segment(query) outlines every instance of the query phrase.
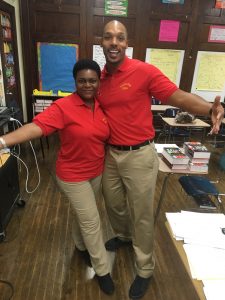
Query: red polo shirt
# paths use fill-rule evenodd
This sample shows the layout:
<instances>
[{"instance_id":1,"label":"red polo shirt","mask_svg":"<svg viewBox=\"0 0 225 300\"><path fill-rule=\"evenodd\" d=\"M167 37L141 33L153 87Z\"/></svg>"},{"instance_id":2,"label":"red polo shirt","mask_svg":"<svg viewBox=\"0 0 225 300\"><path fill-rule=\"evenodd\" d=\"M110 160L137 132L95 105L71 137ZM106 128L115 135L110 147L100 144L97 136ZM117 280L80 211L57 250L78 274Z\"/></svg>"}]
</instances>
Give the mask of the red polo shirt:
<instances>
[{"instance_id":1,"label":"red polo shirt","mask_svg":"<svg viewBox=\"0 0 225 300\"><path fill-rule=\"evenodd\" d=\"M59 131L60 141L60 148L56 163L56 174L61 180L69 182L77 182L87 180L96 177L102 173L105 153L105 143L109 136L109 129L107 121L97 101L95 101L95 105L94 112L88 107L76 93L53 102L53 104L43 112L37 115L32 121L41 128L43 132L43 135L47 136L55 131Z\"/></svg>"},{"instance_id":2,"label":"red polo shirt","mask_svg":"<svg viewBox=\"0 0 225 300\"><path fill-rule=\"evenodd\" d=\"M109 143L117 145L134 145L142 142L148 139L153 139L155 135L155 131L153 125L153 118L151 110L151 95L165 103L166 103L168 98L179 88L174 84L154 66L138 60L130 59L127 56L124 61L120 66L116 72L111 75L107 72L106 68L103 69L100 90L99 101L107 117L110 126L111 134L109 141Z\"/></svg>"}]
</instances>

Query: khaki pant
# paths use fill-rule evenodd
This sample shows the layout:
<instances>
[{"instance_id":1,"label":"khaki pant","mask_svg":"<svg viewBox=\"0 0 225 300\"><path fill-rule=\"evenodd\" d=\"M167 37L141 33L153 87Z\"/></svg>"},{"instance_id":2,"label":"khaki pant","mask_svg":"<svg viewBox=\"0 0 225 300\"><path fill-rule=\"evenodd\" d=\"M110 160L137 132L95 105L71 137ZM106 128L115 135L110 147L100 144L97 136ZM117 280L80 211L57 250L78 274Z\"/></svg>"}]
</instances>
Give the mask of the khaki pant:
<instances>
[{"instance_id":1,"label":"khaki pant","mask_svg":"<svg viewBox=\"0 0 225 300\"><path fill-rule=\"evenodd\" d=\"M101 175L95 178L88 181L78 182L65 182L57 178L57 181L62 191L63 191L70 201L74 218L74 238L76 247L80 250L84 250L87 249L90 255L93 268L98 275L102 276L110 272L110 266L107 257L107 255L103 240L103 236L101 226L100 218L96 203L96 199L99 199L99 195L101 186Z\"/></svg>"},{"instance_id":2,"label":"khaki pant","mask_svg":"<svg viewBox=\"0 0 225 300\"><path fill-rule=\"evenodd\" d=\"M122 239L132 239L136 260L136 264L137 274L145 278L152 275L155 263L153 256L154 222L153 205L155 187L157 176L159 163L157 154L155 149L154 144L150 144L133 151L121 151L109 146L106 157L105 168L103 175L103 192L107 210L112 227L116 236Z\"/></svg>"}]
</instances>

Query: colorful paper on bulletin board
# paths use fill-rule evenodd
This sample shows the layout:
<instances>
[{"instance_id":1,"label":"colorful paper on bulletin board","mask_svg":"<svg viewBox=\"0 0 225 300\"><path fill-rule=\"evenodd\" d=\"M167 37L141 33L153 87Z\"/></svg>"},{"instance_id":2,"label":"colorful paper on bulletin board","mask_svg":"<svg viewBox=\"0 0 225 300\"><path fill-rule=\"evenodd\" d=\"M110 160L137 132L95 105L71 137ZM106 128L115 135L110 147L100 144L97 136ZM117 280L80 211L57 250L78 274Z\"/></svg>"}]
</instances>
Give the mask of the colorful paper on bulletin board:
<instances>
[{"instance_id":1,"label":"colorful paper on bulletin board","mask_svg":"<svg viewBox=\"0 0 225 300\"><path fill-rule=\"evenodd\" d=\"M184 50L162 49L150 49L148 48L146 52L146 57L145 62L150 63L156 67L162 72L173 82L179 86L180 77L182 68L184 54Z\"/></svg>"},{"instance_id":2,"label":"colorful paper on bulletin board","mask_svg":"<svg viewBox=\"0 0 225 300\"><path fill-rule=\"evenodd\" d=\"M203 91L220 91L223 89L225 82L225 53L222 52L217 54L213 53L202 53L200 58L199 63L196 82L196 90Z\"/></svg>"},{"instance_id":3,"label":"colorful paper on bulletin board","mask_svg":"<svg viewBox=\"0 0 225 300\"><path fill-rule=\"evenodd\" d=\"M159 37L159 41L176 42L177 42L178 38L179 29L180 25L180 23L179 21L167 20L161 20L160 24Z\"/></svg>"},{"instance_id":4,"label":"colorful paper on bulletin board","mask_svg":"<svg viewBox=\"0 0 225 300\"><path fill-rule=\"evenodd\" d=\"M225 8L225 0L216 0L216 3L215 8Z\"/></svg>"},{"instance_id":5,"label":"colorful paper on bulletin board","mask_svg":"<svg viewBox=\"0 0 225 300\"><path fill-rule=\"evenodd\" d=\"M78 58L78 45L74 44L48 43L42 43L38 42L37 45L38 60L39 80L39 90L46 91L53 90L54 94L57 94L58 90L69 92L73 92L75 89L75 85L73 77L73 67L76 62Z\"/></svg>"},{"instance_id":6,"label":"colorful paper on bulletin board","mask_svg":"<svg viewBox=\"0 0 225 300\"><path fill-rule=\"evenodd\" d=\"M114 0L105 0L105 15L116 16L122 16L126 17L127 16L128 4L128 0L122 0L118 1Z\"/></svg>"},{"instance_id":7,"label":"colorful paper on bulletin board","mask_svg":"<svg viewBox=\"0 0 225 300\"><path fill-rule=\"evenodd\" d=\"M184 4L184 0L162 0L162 3L169 3L174 4L172 3Z\"/></svg>"},{"instance_id":8,"label":"colorful paper on bulletin board","mask_svg":"<svg viewBox=\"0 0 225 300\"><path fill-rule=\"evenodd\" d=\"M210 26L209 34L208 38L208 42L225 43L225 26L219 26L214 25Z\"/></svg>"}]
</instances>

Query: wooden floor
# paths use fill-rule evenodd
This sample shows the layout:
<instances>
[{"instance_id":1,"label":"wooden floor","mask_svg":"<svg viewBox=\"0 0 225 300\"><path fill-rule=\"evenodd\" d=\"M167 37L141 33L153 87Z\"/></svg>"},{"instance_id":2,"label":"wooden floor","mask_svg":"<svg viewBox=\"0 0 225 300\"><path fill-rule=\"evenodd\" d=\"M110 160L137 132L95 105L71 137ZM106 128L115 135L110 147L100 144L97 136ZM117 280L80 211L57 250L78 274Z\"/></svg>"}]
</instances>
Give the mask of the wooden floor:
<instances>
[{"instance_id":1,"label":"wooden floor","mask_svg":"<svg viewBox=\"0 0 225 300\"><path fill-rule=\"evenodd\" d=\"M120 249L116 254L108 253L112 266L112 275L116 288L115 293L111 296L107 296L100 291L95 277L93 269L87 267L78 255L75 249L72 237L72 225L73 221L70 212L70 206L67 200L59 191L54 179L54 163L57 146L57 138L53 136L49 138L50 150L45 149L46 156L44 161L39 150L39 141L35 141L41 175L41 183L37 191L30 195L25 192L25 174L23 166L20 174L21 184L21 194L26 202L25 208L16 208L6 229L6 239L0 245L0 280L10 281L14 290L13 300L57 300L61 299L74 300L128 300L128 290L135 276L133 253L131 248ZM196 209L195 203L182 192L177 180L178 176L174 175L170 177L166 196L156 225L155 236L155 251L156 265L153 280L143 300L195 300L199 299L191 281L177 253L165 227L165 211L179 211L183 209ZM30 152L27 154L23 153L23 157L30 169L29 184L30 189L34 187L37 181L37 173L33 165L33 159ZM99 200L98 204L102 218L105 240L109 239L112 235L105 213L103 200ZM216 167L215 163L222 149L210 148L213 152L210 164L210 176L215 178ZM0 283L0 299L10 299L11 289L6 284ZM164 175L159 173L155 198L155 206L159 199L159 195ZM221 189L225 190L225 183L220 183ZM27 151L28 147L23 147Z\"/></svg>"}]
</instances>

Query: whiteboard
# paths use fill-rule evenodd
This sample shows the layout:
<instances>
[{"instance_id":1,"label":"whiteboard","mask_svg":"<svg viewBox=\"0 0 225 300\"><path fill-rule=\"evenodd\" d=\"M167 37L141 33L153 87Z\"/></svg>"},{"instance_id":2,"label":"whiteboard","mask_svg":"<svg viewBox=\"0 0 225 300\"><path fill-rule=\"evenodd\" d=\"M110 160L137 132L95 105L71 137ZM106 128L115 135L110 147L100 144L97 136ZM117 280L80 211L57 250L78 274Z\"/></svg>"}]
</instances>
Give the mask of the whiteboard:
<instances>
[{"instance_id":1,"label":"whiteboard","mask_svg":"<svg viewBox=\"0 0 225 300\"><path fill-rule=\"evenodd\" d=\"M150 63L156 67L163 73L173 82L179 87L180 81L182 68L183 64L184 54L184 50L164 49L159 49L147 48L146 51L146 55L145 62Z\"/></svg>"},{"instance_id":2,"label":"whiteboard","mask_svg":"<svg viewBox=\"0 0 225 300\"><path fill-rule=\"evenodd\" d=\"M202 97L209 102L213 102L215 97L218 95L221 96L221 101L224 101L225 93L225 52L216 52L202 51L198 51L194 75L192 83L191 92L198 95Z\"/></svg>"}]
</instances>

